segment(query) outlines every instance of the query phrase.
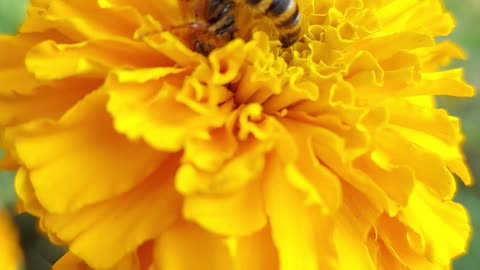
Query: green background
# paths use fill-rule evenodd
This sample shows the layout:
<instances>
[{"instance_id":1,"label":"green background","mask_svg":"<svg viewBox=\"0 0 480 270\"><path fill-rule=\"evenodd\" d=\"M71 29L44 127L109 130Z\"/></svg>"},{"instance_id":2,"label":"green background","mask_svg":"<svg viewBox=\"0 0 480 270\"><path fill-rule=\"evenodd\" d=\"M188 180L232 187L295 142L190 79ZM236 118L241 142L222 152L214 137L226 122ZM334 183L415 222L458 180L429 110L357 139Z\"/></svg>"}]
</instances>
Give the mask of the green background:
<instances>
[{"instance_id":1,"label":"green background","mask_svg":"<svg viewBox=\"0 0 480 270\"><path fill-rule=\"evenodd\" d=\"M469 59L465 62L454 62L452 66L464 66L466 80L480 90L480 76L476 76L480 68L480 32L477 28L480 24L480 0L445 0L446 7L452 11L457 21L457 28L449 38L460 45L467 53ZM480 98L467 99L440 97L438 101L439 106L446 108L451 114L461 118L464 132L467 138L464 149L476 180L480 179L480 127L478 123L480 114ZM34 228L34 221L32 217L25 215L13 217L21 232L21 242L26 258L26 270L45 270L50 268L50 264L62 255L62 249L51 245L43 238L37 234ZM473 239L471 243L469 253L455 262L455 270L469 270L480 269L480 234L480 206L480 188L478 184L468 189L459 184L459 190L456 200L468 208L474 229ZM24 15L26 0L0 0L0 33L7 33L14 34ZM0 172L0 203L12 210L14 198L13 189L13 174Z\"/></svg>"}]
</instances>

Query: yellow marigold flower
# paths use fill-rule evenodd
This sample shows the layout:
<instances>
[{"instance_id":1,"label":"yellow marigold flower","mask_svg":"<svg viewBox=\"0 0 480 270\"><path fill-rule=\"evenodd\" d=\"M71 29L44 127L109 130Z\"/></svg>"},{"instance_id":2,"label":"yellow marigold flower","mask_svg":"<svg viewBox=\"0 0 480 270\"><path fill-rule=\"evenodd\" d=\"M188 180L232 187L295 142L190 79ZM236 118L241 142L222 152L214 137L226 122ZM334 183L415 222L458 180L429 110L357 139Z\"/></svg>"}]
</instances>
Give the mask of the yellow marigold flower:
<instances>
[{"instance_id":1,"label":"yellow marigold flower","mask_svg":"<svg viewBox=\"0 0 480 270\"><path fill-rule=\"evenodd\" d=\"M18 237L17 233L12 225L8 215L4 210L0 209L0 269L5 270L19 270L21 261L22 255L21 249L18 242Z\"/></svg>"},{"instance_id":2,"label":"yellow marigold flower","mask_svg":"<svg viewBox=\"0 0 480 270\"><path fill-rule=\"evenodd\" d=\"M436 43L434 37L449 35L455 23L438 0L315 0L297 0L303 17L301 40L285 51L263 31L256 31L251 38L238 38L217 49L207 57L193 50L168 28L188 23L182 1L100 0L31 0L27 18L17 36L0 36L0 65L0 121L2 142L9 154L3 166L17 169L16 187L23 209L40 218L40 226L54 242L69 246L69 253L56 264L55 269L206 269L210 270L249 269L313 270L318 269L450 269L452 259L465 252L471 232L466 209L452 201L456 188L453 173L469 186L472 181L459 146L463 140L458 121L433 105L434 95L471 96L474 90L463 82L461 69L439 71L454 58L463 58L462 51L449 42ZM240 30L250 21L245 10L237 17Z\"/></svg>"}]
</instances>

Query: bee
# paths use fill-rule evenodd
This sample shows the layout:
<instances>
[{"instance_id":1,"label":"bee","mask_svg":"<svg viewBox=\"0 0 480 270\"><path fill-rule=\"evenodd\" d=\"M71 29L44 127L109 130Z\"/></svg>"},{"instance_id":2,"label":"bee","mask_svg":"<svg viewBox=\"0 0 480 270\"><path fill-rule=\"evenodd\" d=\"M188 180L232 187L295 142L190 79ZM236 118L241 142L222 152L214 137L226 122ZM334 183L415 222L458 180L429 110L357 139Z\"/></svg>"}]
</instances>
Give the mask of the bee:
<instances>
[{"instance_id":1,"label":"bee","mask_svg":"<svg viewBox=\"0 0 480 270\"><path fill-rule=\"evenodd\" d=\"M274 25L278 32L278 38L281 43L283 48L287 48L294 44L299 38L300 34L300 29L301 15L296 0L178 0L182 2L185 10L193 10L194 16L194 22L170 28L171 32L176 33L184 38L193 50L206 56L214 49L223 46L227 43L235 38L238 27L243 27L237 23L237 13L236 7L242 5L251 10L255 17L265 17Z\"/></svg>"},{"instance_id":2,"label":"bee","mask_svg":"<svg viewBox=\"0 0 480 270\"><path fill-rule=\"evenodd\" d=\"M281 43L283 48L287 48L293 45L300 37L300 32L301 14L296 0L242 0L257 14L262 17L262 15L271 20L278 31L279 36L278 38Z\"/></svg>"},{"instance_id":3,"label":"bee","mask_svg":"<svg viewBox=\"0 0 480 270\"><path fill-rule=\"evenodd\" d=\"M170 31L183 39L195 51L204 55L208 55L213 49L223 46L230 41L235 38L236 24L236 18L234 12L235 2L232 0L179 0L185 12L193 10L194 22L170 28ZM184 17L189 17L187 13Z\"/></svg>"}]
</instances>

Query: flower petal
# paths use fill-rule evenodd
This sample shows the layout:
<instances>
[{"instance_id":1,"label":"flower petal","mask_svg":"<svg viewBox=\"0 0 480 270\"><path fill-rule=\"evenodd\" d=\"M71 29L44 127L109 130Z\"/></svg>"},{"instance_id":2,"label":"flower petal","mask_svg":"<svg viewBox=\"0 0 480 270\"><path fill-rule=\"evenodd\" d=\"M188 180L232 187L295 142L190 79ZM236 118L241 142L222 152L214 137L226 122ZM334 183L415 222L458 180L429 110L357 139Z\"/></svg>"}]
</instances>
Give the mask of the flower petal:
<instances>
[{"instance_id":1,"label":"flower petal","mask_svg":"<svg viewBox=\"0 0 480 270\"><path fill-rule=\"evenodd\" d=\"M265 207L272 229L273 240L277 248L280 264L280 269L289 270L303 269L307 270L335 268L336 262L335 263L336 255L332 247L333 243L330 236L334 229L333 224L333 217L323 216L320 208L316 205L308 205L305 201L307 197L290 184L286 177L285 169L279 161L272 157L269 161L265 170Z\"/></svg>"},{"instance_id":2,"label":"flower petal","mask_svg":"<svg viewBox=\"0 0 480 270\"><path fill-rule=\"evenodd\" d=\"M184 75L179 74L185 70L176 68L158 68L150 72L149 76L145 78L129 76L127 71L117 72L116 77L108 81L104 88L109 94L108 110L112 114L116 130L124 134L133 141L142 138L153 147L163 151L179 151L184 145L186 140L191 137L209 138L207 127L219 127L225 120L227 110L217 108L216 104L225 100L219 92L218 99L213 94L209 95L213 100L207 103L198 96L198 92L205 93L206 88L196 80L186 81L182 91L178 85ZM225 91L219 88L220 93ZM147 83L143 81L150 79ZM174 111L175 114L169 113Z\"/></svg>"},{"instance_id":3,"label":"flower petal","mask_svg":"<svg viewBox=\"0 0 480 270\"><path fill-rule=\"evenodd\" d=\"M22 254L21 248L20 248L18 236L8 214L4 209L0 209L0 233L2 236L0 239L0 264L2 267L2 269L9 270L17 270L21 266Z\"/></svg>"},{"instance_id":4,"label":"flower petal","mask_svg":"<svg viewBox=\"0 0 480 270\"><path fill-rule=\"evenodd\" d=\"M101 94L95 93L89 96L65 115L58 124L51 121L37 121L5 130L5 137L13 144L16 156L24 161L24 165L29 171L29 175L35 193L40 203L49 211L57 213L76 210L86 205L112 197L130 189L140 182L147 176L153 172L158 162L164 159L165 155L149 148L141 143L133 143L128 141L120 135L115 133L111 125L111 120L105 110L106 97ZM56 190L56 196L51 196L51 190Z\"/></svg>"},{"instance_id":5,"label":"flower petal","mask_svg":"<svg viewBox=\"0 0 480 270\"><path fill-rule=\"evenodd\" d=\"M209 270L225 270L234 269L232 259L225 241L220 237L207 232L196 226L188 223L179 223L162 234L162 235L157 241L155 247L155 255L156 268L164 270L188 269Z\"/></svg>"},{"instance_id":6,"label":"flower petal","mask_svg":"<svg viewBox=\"0 0 480 270\"><path fill-rule=\"evenodd\" d=\"M192 195L185 198L183 209L183 214L185 219L194 221L198 223L204 228L214 233L232 236L236 236L249 235L257 231L266 226L267 220L263 207L263 203L261 199L261 191L258 182L250 184L234 194L218 195Z\"/></svg>"},{"instance_id":7,"label":"flower petal","mask_svg":"<svg viewBox=\"0 0 480 270\"><path fill-rule=\"evenodd\" d=\"M234 262L235 262L236 269L263 270L268 269L278 269L278 256L272 238L270 227L265 227L265 228L251 235L235 239L235 245L233 253Z\"/></svg>"},{"instance_id":8,"label":"flower petal","mask_svg":"<svg viewBox=\"0 0 480 270\"><path fill-rule=\"evenodd\" d=\"M425 186L419 184L413 193L408 205L399 217L399 220L418 234L425 244L424 255L432 264L445 266L449 265L451 259L466 252L466 246L470 238L471 230L469 223L469 218L465 208L459 204L449 201L442 201ZM437 236L442 234L442 238Z\"/></svg>"},{"instance_id":9,"label":"flower petal","mask_svg":"<svg viewBox=\"0 0 480 270\"><path fill-rule=\"evenodd\" d=\"M48 214L42 217L42 224L50 230L55 231L55 235L61 240L70 244L69 248L72 253L81 258L89 265L96 269L102 269L111 267L130 252L134 251L147 240L154 239L164 230L174 223L180 214L181 198L174 190L173 179L177 158L165 162L162 168L132 190L110 200L93 205L67 215L52 215Z\"/></svg>"}]
</instances>

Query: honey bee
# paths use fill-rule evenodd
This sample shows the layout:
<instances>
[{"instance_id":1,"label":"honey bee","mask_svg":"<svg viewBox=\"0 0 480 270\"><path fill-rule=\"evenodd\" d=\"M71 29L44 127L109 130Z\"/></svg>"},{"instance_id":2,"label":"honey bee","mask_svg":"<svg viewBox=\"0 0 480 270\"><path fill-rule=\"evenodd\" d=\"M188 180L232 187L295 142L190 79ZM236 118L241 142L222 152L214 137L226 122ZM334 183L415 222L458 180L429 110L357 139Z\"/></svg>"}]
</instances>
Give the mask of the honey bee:
<instances>
[{"instance_id":1,"label":"honey bee","mask_svg":"<svg viewBox=\"0 0 480 270\"><path fill-rule=\"evenodd\" d=\"M294 44L300 38L300 32L301 14L296 0L242 0L247 5L256 13L269 19L274 25L278 31L279 37L278 36L283 48L287 48Z\"/></svg>"},{"instance_id":2,"label":"honey bee","mask_svg":"<svg viewBox=\"0 0 480 270\"><path fill-rule=\"evenodd\" d=\"M300 34L300 29L301 15L296 0L179 0L186 11L193 10L195 21L190 23L170 28L170 31L184 38L193 50L207 56L214 49L223 46L234 38L239 26L236 17L236 7L242 5L251 10L255 17L263 17L268 19L274 25L278 32L278 38L281 43L283 48L287 48L294 44L299 38Z\"/></svg>"}]
</instances>

